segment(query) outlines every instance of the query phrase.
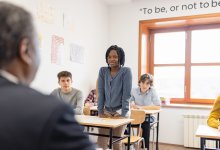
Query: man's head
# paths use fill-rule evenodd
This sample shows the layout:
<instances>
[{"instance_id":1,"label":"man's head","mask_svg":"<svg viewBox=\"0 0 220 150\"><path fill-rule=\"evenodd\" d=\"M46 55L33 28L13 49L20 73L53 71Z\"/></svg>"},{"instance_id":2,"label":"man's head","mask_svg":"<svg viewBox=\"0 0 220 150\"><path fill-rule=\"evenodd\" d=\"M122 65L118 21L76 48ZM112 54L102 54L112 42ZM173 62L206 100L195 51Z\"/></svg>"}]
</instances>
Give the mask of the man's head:
<instances>
[{"instance_id":1,"label":"man's head","mask_svg":"<svg viewBox=\"0 0 220 150\"><path fill-rule=\"evenodd\" d=\"M0 69L5 70L12 74L16 76L21 83L26 84L30 84L33 80L38 69L39 63L39 56L37 46L37 40L35 31L34 26L32 21L32 17L29 12L18 6L5 2L0 2L0 59Z\"/></svg>"},{"instance_id":2,"label":"man's head","mask_svg":"<svg viewBox=\"0 0 220 150\"><path fill-rule=\"evenodd\" d=\"M62 71L57 74L58 80L58 82L61 88L62 92L66 93L71 91L72 89L71 85L72 83L72 74L70 72L66 71Z\"/></svg>"}]
</instances>

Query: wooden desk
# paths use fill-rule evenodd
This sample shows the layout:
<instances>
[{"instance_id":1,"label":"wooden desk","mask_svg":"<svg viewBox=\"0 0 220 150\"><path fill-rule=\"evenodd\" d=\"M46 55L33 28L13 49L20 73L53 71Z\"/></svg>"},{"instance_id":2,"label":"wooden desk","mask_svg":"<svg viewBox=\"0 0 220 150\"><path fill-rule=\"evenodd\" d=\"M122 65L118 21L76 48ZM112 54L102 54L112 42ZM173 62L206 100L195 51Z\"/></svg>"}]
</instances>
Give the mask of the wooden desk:
<instances>
[{"instance_id":1,"label":"wooden desk","mask_svg":"<svg viewBox=\"0 0 220 150\"><path fill-rule=\"evenodd\" d=\"M205 141L208 140L215 140L216 142L216 148L219 148L220 136L220 131L219 131L215 128L210 127L206 125L199 125L198 129L197 127L196 136L199 137L200 137L200 149L203 150L216 150L218 149L206 148L206 146Z\"/></svg>"},{"instance_id":2,"label":"wooden desk","mask_svg":"<svg viewBox=\"0 0 220 150\"><path fill-rule=\"evenodd\" d=\"M157 123L156 130L156 150L160 149L159 148L158 144L159 132L159 113L163 110L159 109L161 110L150 110L138 109L140 110L144 110L145 113L148 118L148 120L149 126L150 127L150 120L151 115L156 114L157 114L157 118L156 125ZM147 137L148 137L146 141L145 141L147 146L147 148L146 146L147 150L149 150L150 136L150 129L151 128L148 128L148 133Z\"/></svg>"},{"instance_id":3,"label":"wooden desk","mask_svg":"<svg viewBox=\"0 0 220 150\"><path fill-rule=\"evenodd\" d=\"M159 148L158 144L159 132L159 113L163 110L159 109L161 110L150 110L142 109L140 110L144 110L146 115L147 117L148 115L148 119L149 125L150 127L150 119L151 115L157 114L157 119L156 124L157 122L156 131L156 150L160 149ZM149 149L150 138L150 128L147 130L149 130L148 133L149 135L147 135L148 138L146 142L145 140L147 147L145 148ZM94 106L90 108L90 111L91 113L97 111L97 106Z\"/></svg>"},{"instance_id":4,"label":"wooden desk","mask_svg":"<svg viewBox=\"0 0 220 150\"><path fill-rule=\"evenodd\" d=\"M86 132L91 135L92 135L108 137L110 138L109 143L109 148L112 149L112 144L128 137L128 142L130 145L130 135L131 121L133 121L133 119L120 119L104 118L100 118L96 116L90 116L80 115L76 115L76 119L81 125L89 127L93 127L104 128L109 129L109 135L104 135L96 133L92 133ZM128 123L129 128L128 130L129 134L123 137L117 137L113 136L113 129L123 125L127 125ZM114 141L113 142L113 138L118 138ZM127 149L129 150L130 148L128 145Z\"/></svg>"}]
</instances>

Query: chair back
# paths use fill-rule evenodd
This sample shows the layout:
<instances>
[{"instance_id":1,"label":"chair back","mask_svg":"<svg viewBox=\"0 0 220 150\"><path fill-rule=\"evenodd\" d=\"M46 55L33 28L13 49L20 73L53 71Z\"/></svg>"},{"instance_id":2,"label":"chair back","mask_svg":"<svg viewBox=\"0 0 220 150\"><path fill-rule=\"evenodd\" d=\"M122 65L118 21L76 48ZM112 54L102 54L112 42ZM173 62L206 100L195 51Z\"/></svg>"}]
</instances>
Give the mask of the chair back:
<instances>
[{"instance_id":1,"label":"chair back","mask_svg":"<svg viewBox=\"0 0 220 150\"><path fill-rule=\"evenodd\" d=\"M145 114L144 110L131 110L131 116L130 118L135 120L131 122L131 126L132 126L131 130L133 131L133 135L131 135L130 142L130 143L131 144L126 146L130 146L132 144L138 143L137 144L137 148L134 149L139 149L140 145L140 142L143 141L143 145L145 150L145 143L144 139L141 135L142 130L141 129L141 125L145 120ZM127 144L128 144L128 138L127 138L121 141L126 145ZM135 133L134 129L137 129Z\"/></svg>"},{"instance_id":2,"label":"chair back","mask_svg":"<svg viewBox=\"0 0 220 150\"><path fill-rule=\"evenodd\" d=\"M83 114L86 115L90 115L90 108L88 107L84 107L83 110Z\"/></svg>"},{"instance_id":3,"label":"chair back","mask_svg":"<svg viewBox=\"0 0 220 150\"><path fill-rule=\"evenodd\" d=\"M136 125L141 124L145 121L145 112L142 110L131 110L131 117L130 118L135 120L131 122L132 125Z\"/></svg>"}]
</instances>

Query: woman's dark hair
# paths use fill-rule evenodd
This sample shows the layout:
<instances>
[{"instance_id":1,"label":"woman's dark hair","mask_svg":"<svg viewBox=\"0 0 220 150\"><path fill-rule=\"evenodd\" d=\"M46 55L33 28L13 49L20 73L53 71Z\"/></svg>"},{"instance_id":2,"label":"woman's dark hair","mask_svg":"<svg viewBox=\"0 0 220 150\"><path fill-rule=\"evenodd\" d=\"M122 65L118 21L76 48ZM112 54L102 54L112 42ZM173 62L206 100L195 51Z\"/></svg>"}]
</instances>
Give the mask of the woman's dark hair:
<instances>
[{"instance_id":1,"label":"woman's dark hair","mask_svg":"<svg viewBox=\"0 0 220 150\"><path fill-rule=\"evenodd\" d=\"M113 45L111 46L107 49L105 57L106 58L106 62L108 65L108 59L107 61L109 53L113 50L115 50L117 53L119 61L119 65L124 66L125 60L125 55L124 50L120 47L117 46L117 45Z\"/></svg>"},{"instance_id":2,"label":"woman's dark hair","mask_svg":"<svg viewBox=\"0 0 220 150\"><path fill-rule=\"evenodd\" d=\"M149 80L150 84L150 86L153 86L153 76L151 74L147 73L142 75L141 76L138 82L138 86L141 82L143 83L147 80Z\"/></svg>"}]
</instances>

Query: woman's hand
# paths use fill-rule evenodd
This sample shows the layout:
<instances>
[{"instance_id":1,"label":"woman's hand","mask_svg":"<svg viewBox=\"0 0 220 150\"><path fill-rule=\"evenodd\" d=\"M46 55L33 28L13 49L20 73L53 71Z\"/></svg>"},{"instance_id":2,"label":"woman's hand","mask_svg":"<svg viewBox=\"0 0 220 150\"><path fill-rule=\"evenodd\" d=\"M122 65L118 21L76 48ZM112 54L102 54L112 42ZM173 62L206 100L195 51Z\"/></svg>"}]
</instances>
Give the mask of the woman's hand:
<instances>
[{"instance_id":1,"label":"woman's hand","mask_svg":"<svg viewBox=\"0 0 220 150\"><path fill-rule=\"evenodd\" d=\"M98 114L98 117L101 118L108 118L108 115L104 114Z\"/></svg>"},{"instance_id":2,"label":"woman's hand","mask_svg":"<svg viewBox=\"0 0 220 150\"><path fill-rule=\"evenodd\" d=\"M125 119L125 117L119 116L114 116L111 118L116 119Z\"/></svg>"},{"instance_id":3,"label":"woman's hand","mask_svg":"<svg viewBox=\"0 0 220 150\"><path fill-rule=\"evenodd\" d=\"M117 111L113 116L112 118L117 119L124 119L126 117L122 117Z\"/></svg>"}]
</instances>

